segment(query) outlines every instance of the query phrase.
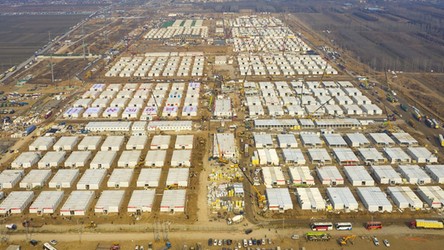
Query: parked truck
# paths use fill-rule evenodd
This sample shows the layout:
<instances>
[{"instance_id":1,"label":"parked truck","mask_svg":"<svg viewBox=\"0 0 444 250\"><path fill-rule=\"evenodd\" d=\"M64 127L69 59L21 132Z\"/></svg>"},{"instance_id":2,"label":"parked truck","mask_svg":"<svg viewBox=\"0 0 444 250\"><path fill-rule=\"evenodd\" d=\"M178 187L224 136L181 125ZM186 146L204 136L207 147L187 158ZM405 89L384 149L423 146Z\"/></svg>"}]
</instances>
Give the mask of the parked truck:
<instances>
[{"instance_id":1,"label":"parked truck","mask_svg":"<svg viewBox=\"0 0 444 250\"><path fill-rule=\"evenodd\" d=\"M443 134L439 134L438 136L439 142L442 148L443 146L444 148L444 138Z\"/></svg>"},{"instance_id":2,"label":"parked truck","mask_svg":"<svg viewBox=\"0 0 444 250\"><path fill-rule=\"evenodd\" d=\"M237 215L232 218L228 218L227 220L227 224L230 225L239 223L243 221L244 217L243 215Z\"/></svg>"},{"instance_id":3,"label":"parked truck","mask_svg":"<svg viewBox=\"0 0 444 250\"><path fill-rule=\"evenodd\" d=\"M416 219L411 222L410 225L411 228L420 229L443 229L444 227L444 225L442 221L434 220L428 220L420 219Z\"/></svg>"},{"instance_id":4,"label":"parked truck","mask_svg":"<svg viewBox=\"0 0 444 250\"><path fill-rule=\"evenodd\" d=\"M27 127L25 131L25 134L28 135L32 133L36 128L36 126L34 125L30 125L32 126Z\"/></svg>"},{"instance_id":5,"label":"parked truck","mask_svg":"<svg viewBox=\"0 0 444 250\"><path fill-rule=\"evenodd\" d=\"M305 238L306 236L306 240L311 241L329 241L331 239L331 235L327 233L323 232L308 232L310 233L306 233Z\"/></svg>"}]
</instances>

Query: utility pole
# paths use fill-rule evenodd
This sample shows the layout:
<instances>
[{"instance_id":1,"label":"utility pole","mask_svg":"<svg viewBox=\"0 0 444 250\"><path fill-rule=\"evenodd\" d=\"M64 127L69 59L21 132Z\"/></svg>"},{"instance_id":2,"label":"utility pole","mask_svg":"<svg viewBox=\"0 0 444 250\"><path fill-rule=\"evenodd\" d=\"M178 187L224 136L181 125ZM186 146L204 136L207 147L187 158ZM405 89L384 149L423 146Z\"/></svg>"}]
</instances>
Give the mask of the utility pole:
<instances>
[{"instance_id":1,"label":"utility pole","mask_svg":"<svg viewBox=\"0 0 444 250\"><path fill-rule=\"evenodd\" d=\"M52 54L51 49L49 49L50 55L50 62L51 78L51 82L54 83L54 74L53 67L52 58ZM49 42L51 45L51 36L50 32L48 32L49 38Z\"/></svg>"},{"instance_id":2,"label":"utility pole","mask_svg":"<svg viewBox=\"0 0 444 250\"><path fill-rule=\"evenodd\" d=\"M85 44L85 41L84 26L82 22L82 39L83 55L83 59L86 60Z\"/></svg>"}]
</instances>

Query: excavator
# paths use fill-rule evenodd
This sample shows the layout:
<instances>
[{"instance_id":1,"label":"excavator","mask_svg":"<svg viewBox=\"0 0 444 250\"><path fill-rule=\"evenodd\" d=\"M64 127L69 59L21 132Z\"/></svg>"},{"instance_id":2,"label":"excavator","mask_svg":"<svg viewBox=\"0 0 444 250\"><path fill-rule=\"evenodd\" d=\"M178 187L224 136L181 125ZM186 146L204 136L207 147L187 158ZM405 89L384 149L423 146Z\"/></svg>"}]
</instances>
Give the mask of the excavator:
<instances>
[{"instance_id":1,"label":"excavator","mask_svg":"<svg viewBox=\"0 0 444 250\"><path fill-rule=\"evenodd\" d=\"M342 246L349 245L347 244L352 244L353 246L353 241L356 237L356 235L347 235L349 236L344 236L338 239L338 243Z\"/></svg>"}]
</instances>

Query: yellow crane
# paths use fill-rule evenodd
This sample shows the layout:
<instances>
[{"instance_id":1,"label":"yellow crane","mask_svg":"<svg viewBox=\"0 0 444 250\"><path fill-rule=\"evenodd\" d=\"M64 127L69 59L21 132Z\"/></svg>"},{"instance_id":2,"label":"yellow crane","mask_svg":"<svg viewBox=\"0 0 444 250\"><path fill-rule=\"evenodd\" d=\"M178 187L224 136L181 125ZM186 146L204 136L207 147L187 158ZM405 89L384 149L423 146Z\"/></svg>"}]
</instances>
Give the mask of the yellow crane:
<instances>
[{"instance_id":1,"label":"yellow crane","mask_svg":"<svg viewBox=\"0 0 444 250\"><path fill-rule=\"evenodd\" d=\"M214 136L215 138L218 150L219 162L222 163L227 164L228 162L229 161L225 158L224 157L223 153L222 153L218 139L218 137L216 133Z\"/></svg>"}]
</instances>

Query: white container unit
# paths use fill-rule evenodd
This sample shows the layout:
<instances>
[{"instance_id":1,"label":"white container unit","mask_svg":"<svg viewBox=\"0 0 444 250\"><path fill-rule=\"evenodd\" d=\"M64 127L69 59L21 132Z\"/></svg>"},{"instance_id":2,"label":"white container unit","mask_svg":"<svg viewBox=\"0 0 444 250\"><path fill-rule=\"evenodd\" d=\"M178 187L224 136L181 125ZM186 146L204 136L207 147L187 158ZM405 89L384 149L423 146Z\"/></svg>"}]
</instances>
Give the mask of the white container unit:
<instances>
[{"instance_id":1,"label":"white container unit","mask_svg":"<svg viewBox=\"0 0 444 250\"><path fill-rule=\"evenodd\" d=\"M123 190L104 190L100 196L100 197L95 206L94 211L96 213L101 213L105 214L112 213L119 213L125 193L125 191Z\"/></svg>"},{"instance_id":2,"label":"white container unit","mask_svg":"<svg viewBox=\"0 0 444 250\"><path fill-rule=\"evenodd\" d=\"M358 203L352 193L348 187L330 187L328 188L327 189L327 195L329 199L332 204L334 210L358 211Z\"/></svg>"},{"instance_id":3,"label":"white container unit","mask_svg":"<svg viewBox=\"0 0 444 250\"><path fill-rule=\"evenodd\" d=\"M51 170L31 170L22 180L19 185L20 188L32 189L38 187L43 187L51 175Z\"/></svg>"},{"instance_id":4,"label":"white container unit","mask_svg":"<svg viewBox=\"0 0 444 250\"><path fill-rule=\"evenodd\" d=\"M171 166L175 167L179 167L183 166L187 167L191 167L191 155L192 151L190 150L174 150L173 153L171 161Z\"/></svg>"},{"instance_id":5,"label":"white container unit","mask_svg":"<svg viewBox=\"0 0 444 250\"><path fill-rule=\"evenodd\" d=\"M157 135L153 136L150 146L150 149L168 149L170 143L171 137L170 135Z\"/></svg>"},{"instance_id":6,"label":"white container unit","mask_svg":"<svg viewBox=\"0 0 444 250\"><path fill-rule=\"evenodd\" d=\"M35 201L32 203L29 209L29 213L42 214L50 214L55 213L55 211L60 204L62 200L64 195L64 191L42 191Z\"/></svg>"},{"instance_id":7,"label":"white container unit","mask_svg":"<svg viewBox=\"0 0 444 250\"><path fill-rule=\"evenodd\" d=\"M101 151L119 151L121 148L124 142L124 136L108 136L105 140L101 147Z\"/></svg>"},{"instance_id":8,"label":"white container unit","mask_svg":"<svg viewBox=\"0 0 444 250\"><path fill-rule=\"evenodd\" d=\"M300 165L302 165L306 164L306 161L301 149L288 148L284 148L282 149L283 153L283 156L285 163L292 163Z\"/></svg>"},{"instance_id":9,"label":"white container unit","mask_svg":"<svg viewBox=\"0 0 444 250\"><path fill-rule=\"evenodd\" d=\"M4 170L0 175L0 189L9 188L13 188L20 180L24 175L24 170Z\"/></svg>"},{"instance_id":10,"label":"white container unit","mask_svg":"<svg viewBox=\"0 0 444 250\"><path fill-rule=\"evenodd\" d=\"M277 138L279 145L280 148L297 148L298 146L298 144L294 134L279 134L278 133Z\"/></svg>"},{"instance_id":11,"label":"white container unit","mask_svg":"<svg viewBox=\"0 0 444 250\"><path fill-rule=\"evenodd\" d=\"M126 145L126 150L143 150L145 147L148 140L148 138L146 135L143 135L139 136L131 136L128 141ZM133 129L134 131L134 128Z\"/></svg>"},{"instance_id":12,"label":"white container unit","mask_svg":"<svg viewBox=\"0 0 444 250\"><path fill-rule=\"evenodd\" d=\"M55 142L55 138L53 137L38 137L34 142L29 145L29 151L46 151L50 150Z\"/></svg>"},{"instance_id":13,"label":"white container unit","mask_svg":"<svg viewBox=\"0 0 444 250\"><path fill-rule=\"evenodd\" d=\"M347 178L352 185L353 186L374 186L374 180L363 166L345 166L344 168L344 172Z\"/></svg>"},{"instance_id":14,"label":"white container unit","mask_svg":"<svg viewBox=\"0 0 444 250\"><path fill-rule=\"evenodd\" d=\"M41 156L38 152L22 152L11 164L11 168L15 169L20 168L29 168L36 164L39 160Z\"/></svg>"},{"instance_id":15,"label":"white container unit","mask_svg":"<svg viewBox=\"0 0 444 250\"><path fill-rule=\"evenodd\" d=\"M267 188L271 188L275 186L281 186L286 184L284 176L281 168L279 167L262 167L262 172L264 180L264 184Z\"/></svg>"},{"instance_id":16,"label":"white container unit","mask_svg":"<svg viewBox=\"0 0 444 250\"><path fill-rule=\"evenodd\" d=\"M416 165L401 165L400 164L399 169L403 177L407 180L409 184L413 184L422 185L431 183L431 178L420 166Z\"/></svg>"},{"instance_id":17,"label":"white container unit","mask_svg":"<svg viewBox=\"0 0 444 250\"><path fill-rule=\"evenodd\" d=\"M320 180L323 185L335 186L338 185L344 185L344 180L342 176L336 167L337 166L323 166L325 167L320 167L316 168L317 173Z\"/></svg>"},{"instance_id":18,"label":"white container unit","mask_svg":"<svg viewBox=\"0 0 444 250\"><path fill-rule=\"evenodd\" d=\"M146 156L145 161L145 166L157 167L161 167L165 165L166 152L168 151L164 150L149 150Z\"/></svg>"},{"instance_id":19,"label":"white container unit","mask_svg":"<svg viewBox=\"0 0 444 250\"><path fill-rule=\"evenodd\" d=\"M426 165L425 169L428 174L432 177L433 181L442 184L444 183L444 165Z\"/></svg>"},{"instance_id":20,"label":"white container unit","mask_svg":"<svg viewBox=\"0 0 444 250\"><path fill-rule=\"evenodd\" d=\"M60 214L64 216L85 216L94 198L94 191L73 191L68 198L60 210Z\"/></svg>"},{"instance_id":21,"label":"white container unit","mask_svg":"<svg viewBox=\"0 0 444 250\"><path fill-rule=\"evenodd\" d=\"M165 190L162 199L160 207L160 212L168 212L172 213L179 212L185 212L186 196L186 190Z\"/></svg>"},{"instance_id":22,"label":"white container unit","mask_svg":"<svg viewBox=\"0 0 444 250\"><path fill-rule=\"evenodd\" d=\"M76 136L63 136L54 144L53 149L56 151L70 151L74 150L74 149L77 144L79 140L80 139Z\"/></svg>"},{"instance_id":23,"label":"white container unit","mask_svg":"<svg viewBox=\"0 0 444 250\"><path fill-rule=\"evenodd\" d=\"M385 193L378 187L358 187L357 190L358 195L363 203L365 208L370 212L392 212L393 207L389 200L387 198Z\"/></svg>"},{"instance_id":24,"label":"white container unit","mask_svg":"<svg viewBox=\"0 0 444 250\"><path fill-rule=\"evenodd\" d=\"M75 169L60 169L48 183L50 189L51 188L61 189L64 188L69 188L73 187L74 181L78 179L80 175L80 174L79 170Z\"/></svg>"},{"instance_id":25,"label":"white container unit","mask_svg":"<svg viewBox=\"0 0 444 250\"><path fill-rule=\"evenodd\" d=\"M38 163L38 168L47 168L56 167L60 166L65 159L66 153L65 151L48 151Z\"/></svg>"},{"instance_id":26,"label":"white container unit","mask_svg":"<svg viewBox=\"0 0 444 250\"><path fill-rule=\"evenodd\" d=\"M189 168L171 168L170 170L169 168L168 176L166 181L166 185L169 186L187 187L188 185L189 172Z\"/></svg>"},{"instance_id":27,"label":"white container unit","mask_svg":"<svg viewBox=\"0 0 444 250\"><path fill-rule=\"evenodd\" d=\"M80 190L98 190L106 175L106 170L104 169L87 169L77 184L77 189Z\"/></svg>"},{"instance_id":28,"label":"white container unit","mask_svg":"<svg viewBox=\"0 0 444 250\"><path fill-rule=\"evenodd\" d=\"M296 190L298 203L300 204L302 210L325 210L326 206L326 203L321 194L318 188L297 188Z\"/></svg>"},{"instance_id":29,"label":"white container unit","mask_svg":"<svg viewBox=\"0 0 444 250\"><path fill-rule=\"evenodd\" d=\"M13 191L1 202L0 207L0 214L8 215L11 214L20 214L24 212L24 211L27 207L32 201L34 197L34 192L32 191Z\"/></svg>"},{"instance_id":30,"label":"white container unit","mask_svg":"<svg viewBox=\"0 0 444 250\"><path fill-rule=\"evenodd\" d=\"M129 187L130 184L133 176L134 170L135 169L114 169L107 183L107 187L112 187L116 188L125 187L123 188Z\"/></svg>"},{"instance_id":31,"label":"white container unit","mask_svg":"<svg viewBox=\"0 0 444 250\"><path fill-rule=\"evenodd\" d=\"M87 151L93 151L97 150L102 140L102 137L98 136L85 136L82 140L77 146L78 150Z\"/></svg>"},{"instance_id":32,"label":"white container unit","mask_svg":"<svg viewBox=\"0 0 444 250\"><path fill-rule=\"evenodd\" d=\"M444 191L441 187L437 186L419 186L417 192L418 194L421 198L429 207L434 208L442 208L444 205Z\"/></svg>"},{"instance_id":33,"label":"white container unit","mask_svg":"<svg viewBox=\"0 0 444 250\"><path fill-rule=\"evenodd\" d=\"M155 194L155 190L134 190L132 194L131 198L128 204L127 209L128 213L134 213L139 214L143 212L151 212L153 207Z\"/></svg>"},{"instance_id":34,"label":"white container unit","mask_svg":"<svg viewBox=\"0 0 444 250\"><path fill-rule=\"evenodd\" d=\"M286 210L294 209L293 204L291 199L289 190L286 188L267 188L266 191L267 199L268 203L268 207L270 211L278 211L283 212Z\"/></svg>"},{"instance_id":35,"label":"white container unit","mask_svg":"<svg viewBox=\"0 0 444 250\"><path fill-rule=\"evenodd\" d=\"M161 173L161 169L159 168L149 169L143 168L140 173L136 184L137 187L142 187L146 188L155 187L153 188L158 187L159 182Z\"/></svg>"},{"instance_id":36,"label":"white container unit","mask_svg":"<svg viewBox=\"0 0 444 250\"><path fill-rule=\"evenodd\" d=\"M371 171L374 176L376 181L380 184L389 184L391 185L402 184L402 179L399 173L394 170L390 165L382 165L380 166L371 166Z\"/></svg>"},{"instance_id":37,"label":"white container unit","mask_svg":"<svg viewBox=\"0 0 444 250\"><path fill-rule=\"evenodd\" d=\"M65 160L64 165L66 167L77 168L81 167L85 167L90 159L91 159L92 155L91 151L75 151L70 154L70 156Z\"/></svg>"},{"instance_id":38,"label":"white container unit","mask_svg":"<svg viewBox=\"0 0 444 250\"><path fill-rule=\"evenodd\" d=\"M175 149L192 149L193 147L193 143L194 135L177 135L176 141L175 144Z\"/></svg>"},{"instance_id":39,"label":"white container unit","mask_svg":"<svg viewBox=\"0 0 444 250\"><path fill-rule=\"evenodd\" d=\"M90 164L90 168L93 169L110 169L117 156L117 152L115 151L98 151L93 159Z\"/></svg>"},{"instance_id":40,"label":"white container unit","mask_svg":"<svg viewBox=\"0 0 444 250\"><path fill-rule=\"evenodd\" d=\"M393 201L395 205L401 209L404 209L409 208L417 210L422 209L424 204L423 203L417 195L408 187L388 187L387 192Z\"/></svg>"},{"instance_id":41,"label":"white container unit","mask_svg":"<svg viewBox=\"0 0 444 250\"><path fill-rule=\"evenodd\" d=\"M293 185L314 185L315 183L314 177L311 174L310 169L306 166L303 166L299 167L289 167L289 174Z\"/></svg>"},{"instance_id":42,"label":"white container unit","mask_svg":"<svg viewBox=\"0 0 444 250\"><path fill-rule=\"evenodd\" d=\"M117 163L117 166L120 167L131 168L135 168L137 165L140 159L141 153L141 151L123 151Z\"/></svg>"}]
</instances>

